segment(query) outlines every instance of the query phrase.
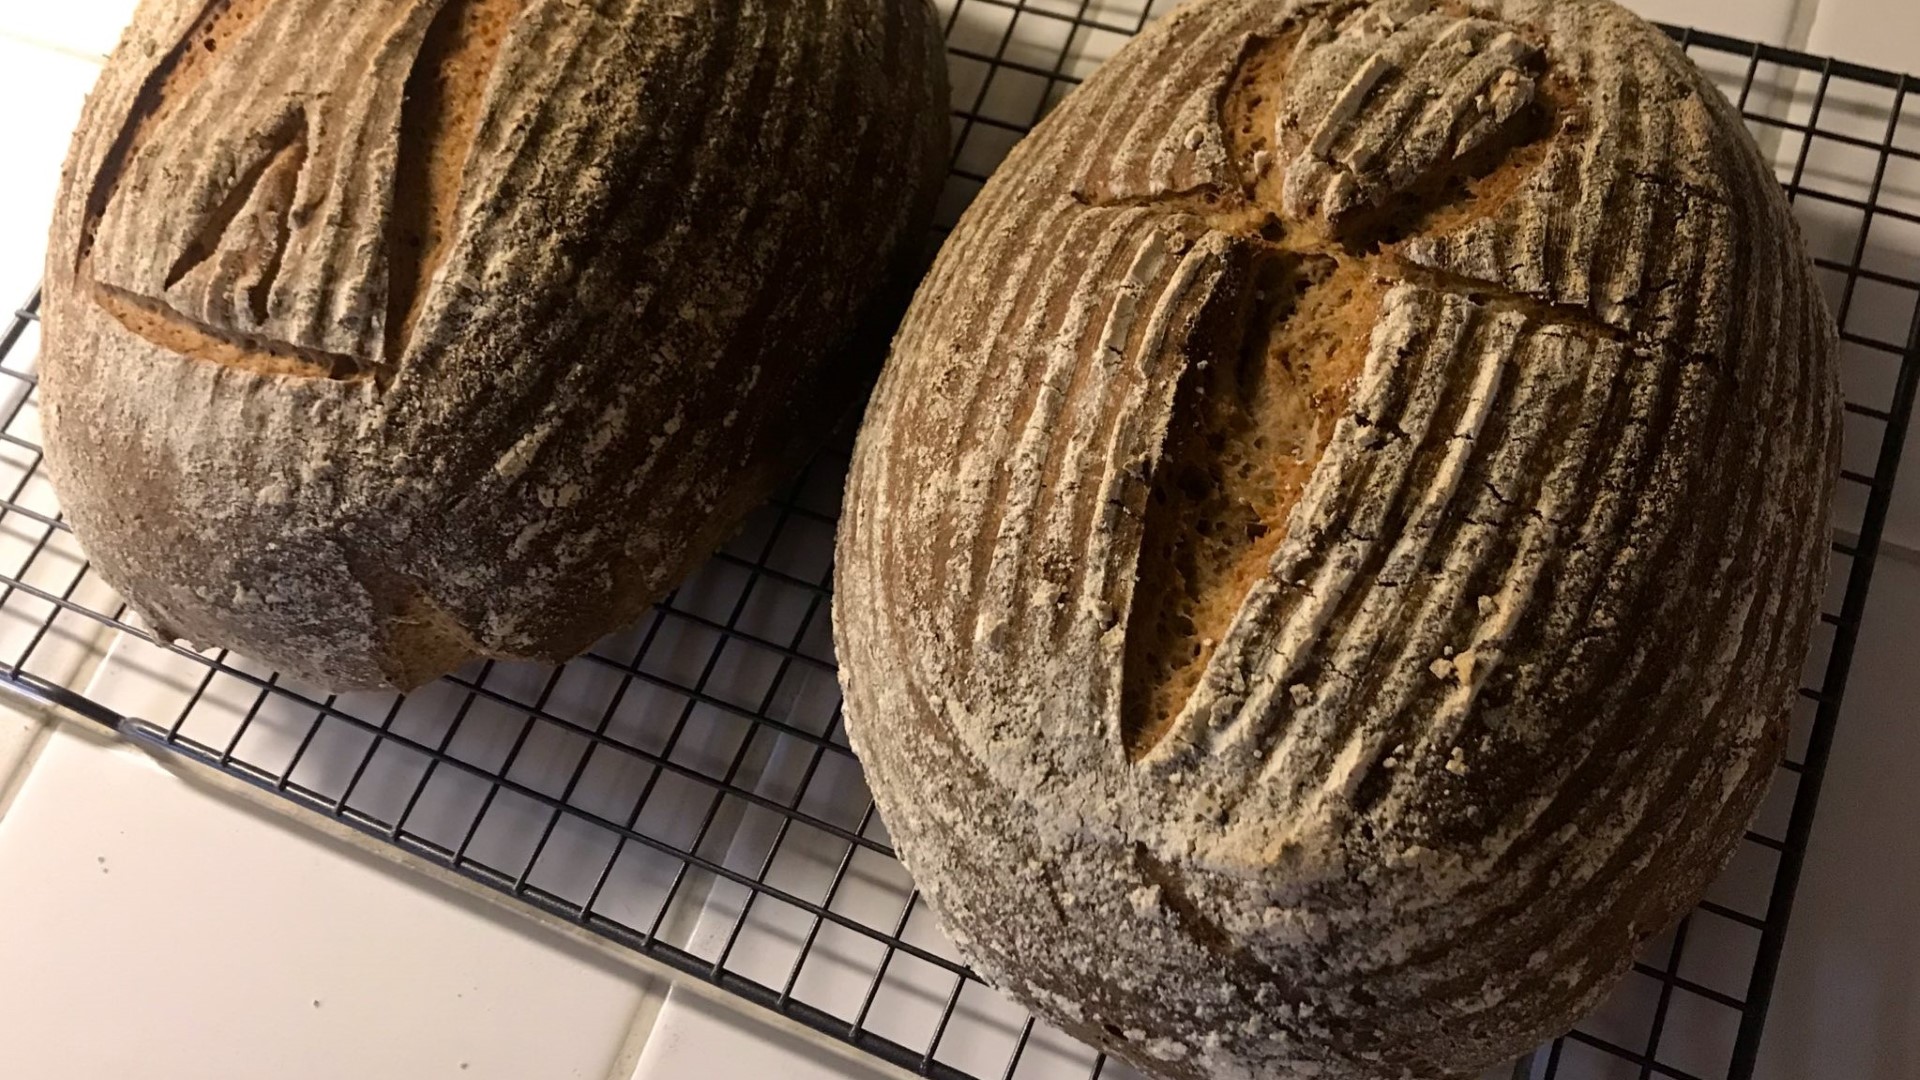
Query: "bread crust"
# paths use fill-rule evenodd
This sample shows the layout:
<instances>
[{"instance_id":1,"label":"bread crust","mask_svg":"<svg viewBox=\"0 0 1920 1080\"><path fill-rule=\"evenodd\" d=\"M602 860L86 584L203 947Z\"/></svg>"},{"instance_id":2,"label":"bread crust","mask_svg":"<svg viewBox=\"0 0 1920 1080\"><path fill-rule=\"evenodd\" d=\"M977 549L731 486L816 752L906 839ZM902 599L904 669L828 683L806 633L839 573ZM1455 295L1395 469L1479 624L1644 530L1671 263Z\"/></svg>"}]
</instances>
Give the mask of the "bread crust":
<instances>
[{"instance_id":1,"label":"bread crust","mask_svg":"<svg viewBox=\"0 0 1920 1080\"><path fill-rule=\"evenodd\" d=\"M1834 330L1784 199L1736 113L1659 31L1604 0L1334 3L1192 0L1126 47L1016 148L950 237L901 330L857 444L839 539L835 625L849 731L899 854L965 954L990 980L1071 1033L1166 1077L1355 1079L1469 1077L1572 1025L1626 971L1638 945L1684 913L1734 852L1781 755L1800 664L1822 592L1840 432ZM1220 361L1221 313L1240 310L1260 259L1311 255L1358 266L1381 292L1364 355L1264 571L1244 589L1178 709L1160 729L1124 721L1128 666L1152 499L1194 374Z\"/></svg>"},{"instance_id":2,"label":"bread crust","mask_svg":"<svg viewBox=\"0 0 1920 1080\"><path fill-rule=\"evenodd\" d=\"M842 350L886 283L912 271L944 170L947 96L938 27L925 0L404 0L146 0L89 99L66 166L48 257L42 366L48 462L68 516L98 570L165 636L232 648L328 689L417 685L475 656L563 660L631 621L728 535L851 406L868 373Z\"/></svg>"}]
</instances>

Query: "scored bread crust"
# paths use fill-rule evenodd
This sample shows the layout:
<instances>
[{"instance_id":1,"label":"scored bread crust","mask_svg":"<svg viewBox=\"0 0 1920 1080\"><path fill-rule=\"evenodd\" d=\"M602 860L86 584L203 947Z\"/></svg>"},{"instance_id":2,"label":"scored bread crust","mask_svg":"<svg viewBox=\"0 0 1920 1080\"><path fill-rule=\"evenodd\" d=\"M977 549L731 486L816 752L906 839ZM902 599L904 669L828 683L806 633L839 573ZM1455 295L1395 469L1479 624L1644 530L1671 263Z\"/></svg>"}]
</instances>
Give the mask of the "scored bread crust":
<instances>
[{"instance_id":1,"label":"scored bread crust","mask_svg":"<svg viewBox=\"0 0 1920 1080\"><path fill-rule=\"evenodd\" d=\"M145 0L88 102L67 163L48 254L42 364L48 462L66 513L95 566L165 636L230 647L330 689L417 685L475 656L563 660L632 620L719 544L849 409L870 371L843 350L890 280L910 277L944 172L946 84L938 27L926 0L403 0Z\"/></svg>"},{"instance_id":2,"label":"scored bread crust","mask_svg":"<svg viewBox=\"0 0 1920 1080\"><path fill-rule=\"evenodd\" d=\"M1124 48L1015 149L950 237L901 328L856 448L839 539L835 623L849 730L898 853L966 956L995 984L1074 1034L1168 1077L1469 1077L1572 1025L1628 968L1638 944L1679 918L1733 853L1781 756L1797 675L1822 590L1839 433L1834 329L1785 202L1737 114L1658 30L1603 0L1337 3L1193 0ZM1237 469L1264 434L1308 475L1294 491L1250 497ZM1222 399L1221 363L1295 379L1293 411ZM1367 327L1343 355L1300 362L1293 318ZM1339 304L1311 303L1260 269L1326 260ZM1190 563L1232 548L1256 565L1243 575ZM1171 660L1148 630L1191 648Z\"/></svg>"}]
</instances>

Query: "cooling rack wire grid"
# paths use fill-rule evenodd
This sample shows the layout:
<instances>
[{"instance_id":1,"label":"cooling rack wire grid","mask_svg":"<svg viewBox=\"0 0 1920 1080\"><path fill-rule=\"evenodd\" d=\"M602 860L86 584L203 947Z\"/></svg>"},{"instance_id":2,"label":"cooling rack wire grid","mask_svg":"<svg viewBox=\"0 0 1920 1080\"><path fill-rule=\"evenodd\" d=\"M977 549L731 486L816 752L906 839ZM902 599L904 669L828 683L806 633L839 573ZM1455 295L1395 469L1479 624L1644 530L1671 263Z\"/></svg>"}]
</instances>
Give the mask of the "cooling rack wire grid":
<instances>
[{"instance_id":1,"label":"cooling rack wire grid","mask_svg":"<svg viewBox=\"0 0 1920 1080\"><path fill-rule=\"evenodd\" d=\"M39 335L36 298L11 317L0 343L0 689L66 708L165 753L184 756L494 890L879 1059L934 1078L1117 1080L1137 1074L1030 1017L968 972L896 861L843 733L829 629L831 552L845 453L826 454L645 620L564 667L479 663L412 695L325 695L221 650L200 654L151 642L74 544L42 467L34 361ZM1744 114L1793 202L1842 327L1847 448L1829 594L1795 715L1793 744L1761 817L1727 873L1682 925L1650 943L1619 991L1571 1032L1494 1077L1522 1080L1748 1080L1755 1058L1868 592L1920 370L1920 132L1911 78L1709 34L1669 30ZM940 224L949 227L1010 147L1080 80L1171 4L1170 0L939 0L954 90L953 147Z\"/></svg>"}]
</instances>

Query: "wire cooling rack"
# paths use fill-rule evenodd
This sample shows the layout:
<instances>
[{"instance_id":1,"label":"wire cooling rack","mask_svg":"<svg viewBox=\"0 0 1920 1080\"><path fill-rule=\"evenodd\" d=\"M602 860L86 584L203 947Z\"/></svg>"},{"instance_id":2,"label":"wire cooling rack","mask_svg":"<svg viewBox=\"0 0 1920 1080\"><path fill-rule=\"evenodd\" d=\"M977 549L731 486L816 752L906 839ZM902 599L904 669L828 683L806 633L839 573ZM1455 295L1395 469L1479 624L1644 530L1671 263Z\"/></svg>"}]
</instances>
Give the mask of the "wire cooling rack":
<instances>
[{"instance_id":1,"label":"wire cooling rack","mask_svg":"<svg viewBox=\"0 0 1920 1080\"><path fill-rule=\"evenodd\" d=\"M220 650L201 655L151 641L76 548L41 468L35 374L36 304L29 302L0 336L0 689L68 708L146 744L191 758L547 912L888 1062L932 1077L1119 1078L1133 1073L1035 1020L972 977L933 922L892 852L843 735L828 624L831 544L845 454L828 454L640 625L560 668L480 663L413 695L324 695ZM1677 28L1671 32L1740 107L1781 172L1843 326L1848 451L1827 613L1806 671L1790 757L1749 840L1706 903L1647 950L1617 994L1572 1032L1497 1075L1517 1078L1743 1080L1751 1076L1920 373L1920 126L1909 77ZM1171 3L1164 0L941 0L955 94L952 171L941 214L949 225L1012 144L1070 88Z\"/></svg>"}]
</instances>

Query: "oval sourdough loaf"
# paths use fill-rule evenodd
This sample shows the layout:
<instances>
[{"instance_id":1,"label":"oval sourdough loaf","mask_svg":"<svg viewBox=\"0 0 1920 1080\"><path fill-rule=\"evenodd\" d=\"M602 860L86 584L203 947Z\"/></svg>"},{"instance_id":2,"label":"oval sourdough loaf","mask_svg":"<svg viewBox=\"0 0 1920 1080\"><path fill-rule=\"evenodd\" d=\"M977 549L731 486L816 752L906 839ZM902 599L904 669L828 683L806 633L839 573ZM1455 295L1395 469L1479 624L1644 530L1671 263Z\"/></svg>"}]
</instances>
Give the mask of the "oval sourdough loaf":
<instances>
[{"instance_id":1,"label":"oval sourdough loaf","mask_svg":"<svg viewBox=\"0 0 1920 1080\"><path fill-rule=\"evenodd\" d=\"M1127 47L1017 148L948 241L902 328L858 444L840 538L836 621L849 728L894 841L930 902L982 973L1075 1034L1167 1076L1368 1080L1468 1076L1573 1023L1627 967L1637 945L1678 918L1730 856L1774 770L1821 585L1838 426L1833 327L1780 193L1736 114L1657 30L1602 0L1336 2L1194 0Z\"/></svg>"},{"instance_id":2,"label":"oval sourdough loaf","mask_svg":"<svg viewBox=\"0 0 1920 1080\"><path fill-rule=\"evenodd\" d=\"M163 634L232 648L331 688L418 684L474 656L564 659L631 620L720 542L854 402L865 373L838 352L889 275L912 270L943 172L947 131L944 62L934 15L922 0L146 0L88 103L67 163L47 265L44 387L48 460L67 515L96 566Z\"/></svg>"}]
</instances>

